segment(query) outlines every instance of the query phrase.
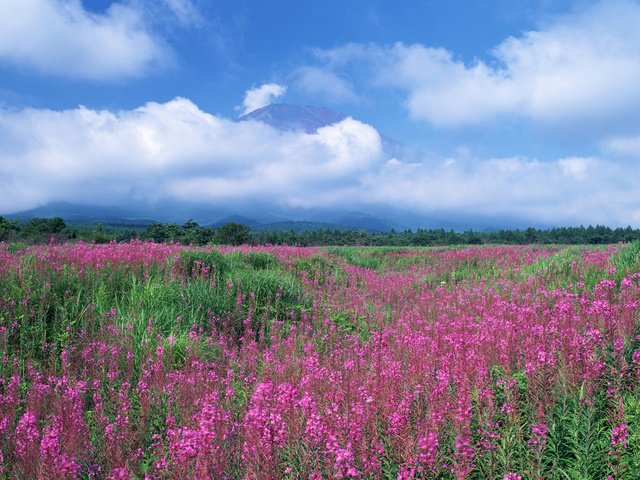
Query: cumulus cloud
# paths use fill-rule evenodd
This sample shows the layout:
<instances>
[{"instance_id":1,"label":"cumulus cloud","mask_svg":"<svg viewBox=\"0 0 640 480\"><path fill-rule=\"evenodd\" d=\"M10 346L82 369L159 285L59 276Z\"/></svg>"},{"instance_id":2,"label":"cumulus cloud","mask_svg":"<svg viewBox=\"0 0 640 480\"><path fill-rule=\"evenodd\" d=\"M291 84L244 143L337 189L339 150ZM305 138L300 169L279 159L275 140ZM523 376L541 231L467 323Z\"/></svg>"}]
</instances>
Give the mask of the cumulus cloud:
<instances>
[{"instance_id":1,"label":"cumulus cloud","mask_svg":"<svg viewBox=\"0 0 640 480\"><path fill-rule=\"evenodd\" d=\"M150 202L161 200L198 201L210 202L260 199L286 205L311 205L338 194L338 189L354 187L361 172L366 172L383 159L380 136L372 127L348 118L339 123L319 129L317 133L281 132L259 122L237 122L208 114L186 99L178 98L165 104L149 103L135 110L118 112L100 111L84 108L62 111L30 109L19 111L0 111L0 210L4 213L26 209L52 201L121 204L133 201Z\"/></svg>"},{"instance_id":2,"label":"cumulus cloud","mask_svg":"<svg viewBox=\"0 0 640 480\"><path fill-rule=\"evenodd\" d=\"M425 119L438 126L453 126L459 124L478 123L502 113L511 112L518 108L522 100L520 93L505 72L494 70L480 62L469 68L462 63L455 61L451 53L441 49L430 48L419 45L407 46L398 44L391 50L394 66L381 72L380 77L383 82L408 90L407 107L414 118Z\"/></svg>"},{"instance_id":3,"label":"cumulus cloud","mask_svg":"<svg viewBox=\"0 0 640 480\"><path fill-rule=\"evenodd\" d=\"M481 158L463 151L451 157L432 156L411 163L401 158L385 158L380 136L373 127L349 118L311 134L300 132L280 132L258 121L238 122L205 113L188 99L178 98L166 103L149 103L136 109L116 112L83 108L60 111L33 109L0 111L0 214L18 211L55 201L90 204L117 204L197 201L213 205L242 203L264 206L349 208L391 206L427 213L444 212L519 217L525 220L557 224L604 223L611 225L640 225L640 192L636 187L636 173L632 162L612 160L605 156L567 157L548 162L525 157Z\"/></svg>"},{"instance_id":4,"label":"cumulus cloud","mask_svg":"<svg viewBox=\"0 0 640 480\"><path fill-rule=\"evenodd\" d=\"M311 97L330 103L343 103L356 102L361 99L355 92L352 84L329 69L317 67L306 66L298 68L294 73L295 83L296 88L304 94Z\"/></svg>"},{"instance_id":5,"label":"cumulus cloud","mask_svg":"<svg viewBox=\"0 0 640 480\"><path fill-rule=\"evenodd\" d=\"M623 122L632 117L638 122L636 105L640 102L640 32L640 3L628 0L612 0L600 2L570 14L559 16L536 30L506 39L490 52L487 60L464 61L453 52L420 44L387 46L350 44L331 50L315 52L317 57L331 71L364 69L377 85L396 87L406 93L406 106L412 117L443 127L477 124L497 119L519 117L546 124L568 124L576 122L583 126L589 123L607 127L613 122Z\"/></svg>"},{"instance_id":6,"label":"cumulus cloud","mask_svg":"<svg viewBox=\"0 0 640 480\"><path fill-rule=\"evenodd\" d=\"M139 10L128 4L113 3L104 14L96 14L85 10L79 0L3 0L0 4L0 63L37 71L41 73L65 77L98 80L109 80L140 75L155 67L166 64L170 57L168 48L146 28ZM185 2L170 0L177 12Z\"/></svg>"},{"instance_id":7,"label":"cumulus cloud","mask_svg":"<svg viewBox=\"0 0 640 480\"><path fill-rule=\"evenodd\" d=\"M287 87L285 86L274 83L268 83L255 88L250 89L246 91L244 100L242 106L237 107L237 110L243 115L270 104L276 99L282 96L286 93Z\"/></svg>"},{"instance_id":8,"label":"cumulus cloud","mask_svg":"<svg viewBox=\"0 0 640 480\"><path fill-rule=\"evenodd\" d=\"M640 193L636 192L632 181L625 180L627 175L632 175L633 167L595 157L573 157L544 162L523 157L462 160L447 158L437 162L407 163L395 160L387 163L383 169L367 177L367 189L371 195L370 201L390 203L397 206L413 206L427 212L474 215L478 214L503 218L517 218L554 225L602 224L623 226L640 224Z\"/></svg>"}]
</instances>

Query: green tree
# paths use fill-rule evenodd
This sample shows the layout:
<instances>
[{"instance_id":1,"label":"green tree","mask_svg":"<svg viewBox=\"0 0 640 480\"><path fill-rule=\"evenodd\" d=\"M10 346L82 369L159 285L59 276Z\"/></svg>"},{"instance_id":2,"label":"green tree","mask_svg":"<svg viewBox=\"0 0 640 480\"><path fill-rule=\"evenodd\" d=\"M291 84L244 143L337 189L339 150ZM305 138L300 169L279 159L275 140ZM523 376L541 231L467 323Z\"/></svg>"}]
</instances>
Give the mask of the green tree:
<instances>
[{"instance_id":1,"label":"green tree","mask_svg":"<svg viewBox=\"0 0 640 480\"><path fill-rule=\"evenodd\" d=\"M28 221L21 230L21 236L31 241L39 242L46 241L51 237L55 237L58 239L65 237L66 224L61 217L55 217L51 218L34 218Z\"/></svg>"},{"instance_id":2,"label":"green tree","mask_svg":"<svg viewBox=\"0 0 640 480\"><path fill-rule=\"evenodd\" d=\"M251 230L247 226L233 222L229 222L221 226L216 233L215 239L216 243L230 245L239 245L249 243L252 239Z\"/></svg>"},{"instance_id":3,"label":"green tree","mask_svg":"<svg viewBox=\"0 0 640 480\"><path fill-rule=\"evenodd\" d=\"M538 233L536 229L532 227L528 227L524 233L525 241L528 244L536 243L538 240Z\"/></svg>"},{"instance_id":4,"label":"green tree","mask_svg":"<svg viewBox=\"0 0 640 480\"><path fill-rule=\"evenodd\" d=\"M4 241L8 239L13 233L17 231L17 227L15 222L10 221L1 216L0 217L0 241Z\"/></svg>"},{"instance_id":5,"label":"green tree","mask_svg":"<svg viewBox=\"0 0 640 480\"><path fill-rule=\"evenodd\" d=\"M149 225L146 230L145 235L146 238L154 241L160 243L165 242L171 240L179 240L180 234L179 227L175 224L154 223L156 224Z\"/></svg>"},{"instance_id":6,"label":"green tree","mask_svg":"<svg viewBox=\"0 0 640 480\"><path fill-rule=\"evenodd\" d=\"M182 240L184 244L206 244L211 240L213 236L213 232L209 229L201 226L196 222L191 219L182 225Z\"/></svg>"}]
</instances>

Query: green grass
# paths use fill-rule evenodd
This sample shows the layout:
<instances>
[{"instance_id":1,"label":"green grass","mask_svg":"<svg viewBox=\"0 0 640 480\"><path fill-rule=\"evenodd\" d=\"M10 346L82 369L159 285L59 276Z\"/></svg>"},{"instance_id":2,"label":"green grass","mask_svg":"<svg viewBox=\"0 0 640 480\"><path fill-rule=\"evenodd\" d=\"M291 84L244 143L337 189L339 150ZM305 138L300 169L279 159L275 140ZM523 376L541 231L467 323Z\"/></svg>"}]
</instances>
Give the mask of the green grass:
<instances>
[{"instance_id":1,"label":"green grass","mask_svg":"<svg viewBox=\"0 0 640 480\"><path fill-rule=\"evenodd\" d=\"M274 255L261 252L220 254L216 251L189 251L181 254L179 261L184 274L180 277L171 277L171 261L152 267L145 275L119 267L108 266L101 270L86 269L81 277L75 269L65 266L59 271L52 269L38 272L34 267L35 259L29 255L24 256L22 273L0 283L0 298L6 303L15 305L11 310L0 314L0 324L8 327L9 318L16 320L20 328L9 329L1 353L12 358L28 359L36 365L59 356L60 351L72 344L78 331L91 335L98 330L113 308L118 313L112 321L121 330L130 335L135 355L135 367L139 372L143 351L172 336L175 351L183 351L193 326L210 332L213 326L238 338L245 332L243 322L252 310L254 332L267 336L272 321L290 321L304 309L310 309L312 302L304 295L302 284L295 274L286 270ZM209 268L209 277L203 277L197 273L202 265Z\"/></svg>"},{"instance_id":2,"label":"green grass","mask_svg":"<svg viewBox=\"0 0 640 480\"><path fill-rule=\"evenodd\" d=\"M636 241L629 244L620 249L612 259L612 265L616 268L618 277L629 273L640 272L640 241Z\"/></svg>"}]
</instances>

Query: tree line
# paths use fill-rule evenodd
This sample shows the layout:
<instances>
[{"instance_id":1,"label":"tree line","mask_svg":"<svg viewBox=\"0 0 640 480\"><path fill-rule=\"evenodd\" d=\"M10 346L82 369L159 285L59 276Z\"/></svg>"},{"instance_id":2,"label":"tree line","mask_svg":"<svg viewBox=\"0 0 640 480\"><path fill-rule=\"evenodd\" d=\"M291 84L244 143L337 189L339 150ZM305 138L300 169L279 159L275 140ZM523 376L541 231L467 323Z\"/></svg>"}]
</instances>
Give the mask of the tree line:
<instances>
[{"instance_id":1,"label":"tree line","mask_svg":"<svg viewBox=\"0 0 640 480\"><path fill-rule=\"evenodd\" d=\"M469 230L461 232L442 229L423 229L372 233L364 230L317 229L299 232L292 230L253 231L245 225L231 222L216 228L203 227L191 219L183 224L156 223L151 225L134 228L130 226L68 226L61 217L47 218L34 218L24 222L10 221L0 216L0 241L9 242L42 243L80 240L99 243L128 241L132 239L200 245L211 244L237 245L244 244L282 244L308 246L335 245L340 246L440 246L472 244L600 244L627 243L640 239L640 230L629 227L613 229L607 226L567 227L544 229L533 228L484 232Z\"/></svg>"}]
</instances>

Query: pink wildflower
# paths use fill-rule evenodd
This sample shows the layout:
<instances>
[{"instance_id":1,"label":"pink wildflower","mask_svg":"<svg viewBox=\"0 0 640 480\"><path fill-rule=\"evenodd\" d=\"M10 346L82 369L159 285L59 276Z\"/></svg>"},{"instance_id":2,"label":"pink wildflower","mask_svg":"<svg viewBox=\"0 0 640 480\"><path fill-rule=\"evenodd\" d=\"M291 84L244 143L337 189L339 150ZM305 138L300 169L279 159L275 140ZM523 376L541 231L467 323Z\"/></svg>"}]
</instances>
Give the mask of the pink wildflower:
<instances>
[{"instance_id":1,"label":"pink wildflower","mask_svg":"<svg viewBox=\"0 0 640 480\"><path fill-rule=\"evenodd\" d=\"M628 423L621 423L612 429L611 439L611 443L612 447L618 446L621 448L626 448L628 445Z\"/></svg>"},{"instance_id":2,"label":"pink wildflower","mask_svg":"<svg viewBox=\"0 0 640 480\"><path fill-rule=\"evenodd\" d=\"M532 432L531 439L527 442L531 447L540 450L544 449L546 443L546 439L548 430L545 423L540 423L532 425Z\"/></svg>"},{"instance_id":3,"label":"pink wildflower","mask_svg":"<svg viewBox=\"0 0 640 480\"><path fill-rule=\"evenodd\" d=\"M503 477L503 480L522 480L522 477L516 473L512 472L508 473Z\"/></svg>"}]
</instances>

